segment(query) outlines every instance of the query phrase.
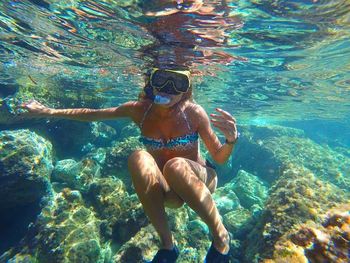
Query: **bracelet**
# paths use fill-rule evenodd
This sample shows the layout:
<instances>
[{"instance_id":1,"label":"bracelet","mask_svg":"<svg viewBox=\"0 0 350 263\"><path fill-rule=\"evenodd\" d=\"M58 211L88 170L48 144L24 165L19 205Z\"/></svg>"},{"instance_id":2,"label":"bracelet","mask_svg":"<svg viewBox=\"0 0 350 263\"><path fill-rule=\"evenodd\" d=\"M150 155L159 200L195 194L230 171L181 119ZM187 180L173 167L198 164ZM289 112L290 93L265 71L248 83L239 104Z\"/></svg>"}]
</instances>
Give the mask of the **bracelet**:
<instances>
[{"instance_id":1,"label":"bracelet","mask_svg":"<svg viewBox=\"0 0 350 263\"><path fill-rule=\"evenodd\" d=\"M234 145L237 141L238 137L236 139L231 142L226 139L225 142L226 144L230 145Z\"/></svg>"}]
</instances>

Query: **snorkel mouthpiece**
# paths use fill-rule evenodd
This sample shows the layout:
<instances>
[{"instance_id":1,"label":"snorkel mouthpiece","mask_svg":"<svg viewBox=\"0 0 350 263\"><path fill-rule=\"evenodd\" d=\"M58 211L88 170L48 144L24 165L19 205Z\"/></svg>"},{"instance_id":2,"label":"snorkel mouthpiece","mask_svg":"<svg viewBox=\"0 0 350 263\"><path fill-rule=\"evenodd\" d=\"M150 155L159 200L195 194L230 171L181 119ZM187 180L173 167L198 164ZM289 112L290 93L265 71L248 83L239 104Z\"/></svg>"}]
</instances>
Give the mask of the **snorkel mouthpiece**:
<instances>
[{"instance_id":1,"label":"snorkel mouthpiece","mask_svg":"<svg viewBox=\"0 0 350 263\"><path fill-rule=\"evenodd\" d=\"M156 95L154 98L154 103L163 105L167 104L171 101L170 98L159 95Z\"/></svg>"}]
</instances>

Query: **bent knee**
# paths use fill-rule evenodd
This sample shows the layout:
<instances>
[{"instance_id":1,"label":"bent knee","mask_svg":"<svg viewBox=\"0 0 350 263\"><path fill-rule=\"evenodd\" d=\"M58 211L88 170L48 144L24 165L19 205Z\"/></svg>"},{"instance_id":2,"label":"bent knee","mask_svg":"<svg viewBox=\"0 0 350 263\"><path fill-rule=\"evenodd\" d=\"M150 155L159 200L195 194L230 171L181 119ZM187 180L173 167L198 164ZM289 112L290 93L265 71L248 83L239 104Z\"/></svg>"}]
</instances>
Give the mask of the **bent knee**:
<instances>
[{"instance_id":1,"label":"bent knee","mask_svg":"<svg viewBox=\"0 0 350 263\"><path fill-rule=\"evenodd\" d=\"M130 156L128 158L128 165L129 169L134 167L140 164L144 160L151 157L149 153L147 151L143 150L137 150L130 154Z\"/></svg>"},{"instance_id":2,"label":"bent knee","mask_svg":"<svg viewBox=\"0 0 350 263\"><path fill-rule=\"evenodd\" d=\"M166 163L163 168L163 173L164 177L166 177L174 173L176 173L183 170L183 169L187 163L185 159L180 157L175 157L166 162Z\"/></svg>"}]
</instances>

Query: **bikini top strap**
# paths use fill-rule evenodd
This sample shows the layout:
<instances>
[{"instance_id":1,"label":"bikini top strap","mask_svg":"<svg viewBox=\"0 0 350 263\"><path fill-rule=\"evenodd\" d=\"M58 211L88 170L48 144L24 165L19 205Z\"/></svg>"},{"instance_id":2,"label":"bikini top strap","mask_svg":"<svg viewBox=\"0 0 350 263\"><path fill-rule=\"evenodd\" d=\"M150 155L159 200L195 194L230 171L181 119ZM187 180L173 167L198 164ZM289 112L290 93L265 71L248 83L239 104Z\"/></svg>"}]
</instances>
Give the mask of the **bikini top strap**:
<instances>
[{"instance_id":1,"label":"bikini top strap","mask_svg":"<svg viewBox=\"0 0 350 263\"><path fill-rule=\"evenodd\" d=\"M151 103L145 112L142 119L140 123L140 129L144 128L143 127L143 124L145 119L153 104L154 103Z\"/></svg>"},{"instance_id":2,"label":"bikini top strap","mask_svg":"<svg viewBox=\"0 0 350 263\"><path fill-rule=\"evenodd\" d=\"M191 128L189 124L189 122L187 116L184 111L185 110L181 110L182 113L186 122L188 128L191 133Z\"/></svg>"}]
</instances>

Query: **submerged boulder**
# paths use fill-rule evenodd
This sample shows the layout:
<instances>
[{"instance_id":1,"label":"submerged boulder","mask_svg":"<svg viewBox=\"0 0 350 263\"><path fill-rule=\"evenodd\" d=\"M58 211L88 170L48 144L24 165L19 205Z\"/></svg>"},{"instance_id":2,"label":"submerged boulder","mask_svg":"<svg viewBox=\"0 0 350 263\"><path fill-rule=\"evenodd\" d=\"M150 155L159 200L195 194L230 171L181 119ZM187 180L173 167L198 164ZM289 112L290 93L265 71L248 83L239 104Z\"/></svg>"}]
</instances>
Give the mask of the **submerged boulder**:
<instances>
[{"instance_id":1,"label":"submerged boulder","mask_svg":"<svg viewBox=\"0 0 350 263\"><path fill-rule=\"evenodd\" d=\"M281 168L283 165L283 160L275 157L274 150L267 146L267 143L272 139L284 136L286 138L305 138L305 134L302 130L274 125L265 126L249 125L243 125L239 127L241 135L235 149L234 158L232 159L233 173L237 174L239 170L244 170L263 179L269 183L274 181L279 177ZM290 150L287 147L285 151Z\"/></svg>"},{"instance_id":2,"label":"submerged boulder","mask_svg":"<svg viewBox=\"0 0 350 263\"><path fill-rule=\"evenodd\" d=\"M55 182L59 184L54 184L56 187L59 186L63 188L66 187L84 192L88 190L90 184L96 179L100 177L100 167L96 160L86 158L78 162L72 159L67 159L57 162L52 173L52 182Z\"/></svg>"},{"instance_id":3,"label":"submerged boulder","mask_svg":"<svg viewBox=\"0 0 350 263\"><path fill-rule=\"evenodd\" d=\"M97 214L103 221L102 227L105 237L111 239L119 244L128 240L143 227L147 225L148 221L144 213L140 202L135 194L129 195L123 182L119 179L109 177L107 178L100 178L90 185L88 193L89 200L97 213Z\"/></svg>"},{"instance_id":4,"label":"submerged boulder","mask_svg":"<svg viewBox=\"0 0 350 263\"><path fill-rule=\"evenodd\" d=\"M256 176L252 175L245 171L240 170L237 175L232 181L232 189L235 193L239 199L240 204L245 208L250 209L253 205L257 205L263 208L264 202L267 198L268 190L267 184L265 183Z\"/></svg>"},{"instance_id":5,"label":"submerged boulder","mask_svg":"<svg viewBox=\"0 0 350 263\"><path fill-rule=\"evenodd\" d=\"M199 262L203 262L205 256L211 244L208 227L206 225L199 217L198 218L186 204L182 207L177 209L166 209L170 227L174 236L175 243L178 247L180 252L179 259L176 261L186 263ZM138 262L146 262L143 260L151 260L156 253L160 246L160 240L153 226L150 224L140 229L137 233L121 246L113 258L113 262L119 263ZM238 241L231 239L230 262L235 262L235 257L238 253Z\"/></svg>"},{"instance_id":6,"label":"submerged boulder","mask_svg":"<svg viewBox=\"0 0 350 263\"><path fill-rule=\"evenodd\" d=\"M309 221L293 229L279 239L276 243L272 260L265 260L266 263L281 262L293 262L297 263L310 262L350 262L350 207L350 202L339 206L328 211L319 218L322 218L321 222Z\"/></svg>"},{"instance_id":7,"label":"submerged boulder","mask_svg":"<svg viewBox=\"0 0 350 263\"><path fill-rule=\"evenodd\" d=\"M242 135L233 160L237 173L238 169L242 169L260 177L270 183L279 178L285 166L291 164L309 169L320 179L331 182L344 189L350 189L350 158L327 147L320 145L305 137L303 131L297 129L278 126L247 126L241 128Z\"/></svg>"},{"instance_id":8,"label":"submerged boulder","mask_svg":"<svg viewBox=\"0 0 350 263\"><path fill-rule=\"evenodd\" d=\"M0 262L27 262L18 260L27 258L31 255L29 262L35 262L50 263L55 262L100 263L109 262L111 255L111 251L108 244L102 240L100 233L100 227L101 221L95 217L94 211L86 207L79 191L73 191L67 188L55 195L53 201L44 208L36 221L31 227L28 233L19 246L0 257Z\"/></svg>"},{"instance_id":9,"label":"submerged boulder","mask_svg":"<svg viewBox=\"0 0 350 263\"><path fill-rule=\"evenodd\" d=\"M335 186L317 179L313 173L304 168L291 166L283 172L283 173L270 190L270 195L266 203L264 210L255 227L247 236L244 242L245 260L251 262L258 256L263 259L272 257L275 245L279 238L289 231L293 227L306 222L309 220L316 221L320 220L320 217L324 212L349 198L349 194L341 190Z\"/></svg>"},{"instance_id":10,"label":"submerged boulder","mask_svg":"<svg viewBox=\"0 0 350 263\"><path fill-rule=\"evenodd\" d=\"M229 183L228 183L221 187L217 188L213 194L213 198L219 211L221 215L224 215L229 212L240 208L241 207L240 202L240 201L237 196L233 189L233 185Z\"/></svg>"},{"instance_id":11,"label":"submerged boulder","mask_svg":"<svg viewBox=\"0 0 350 263\"><path fill-rule=\"evenodd\" d=\"M14 130L12 131L1 131L0 136L0 214L8 213L8 209L40 201L43 197L49 193L51 189L49 180L53 168L52 161L52 146L50 142L34 133L28 130Z\"/></svg>"},{"instance_id":12,"label":"submerged boulder","mask_svg":"<svg viewBox=\"0 0 350 263\"><path fill-rule=\"evenodd\" d=\"M113 142L112 147L109 147L105 155L104 161L102 165L101 172L102 176L114 176L118 178L122 179L128 190L131 190L131 185L132 185L130 177L128 172L127 161L130 154L134 151L138 149L142 149L144 148L138 137L133 137L131 136L121 141L117 141Z\"/></svg>"}]
</instances>

